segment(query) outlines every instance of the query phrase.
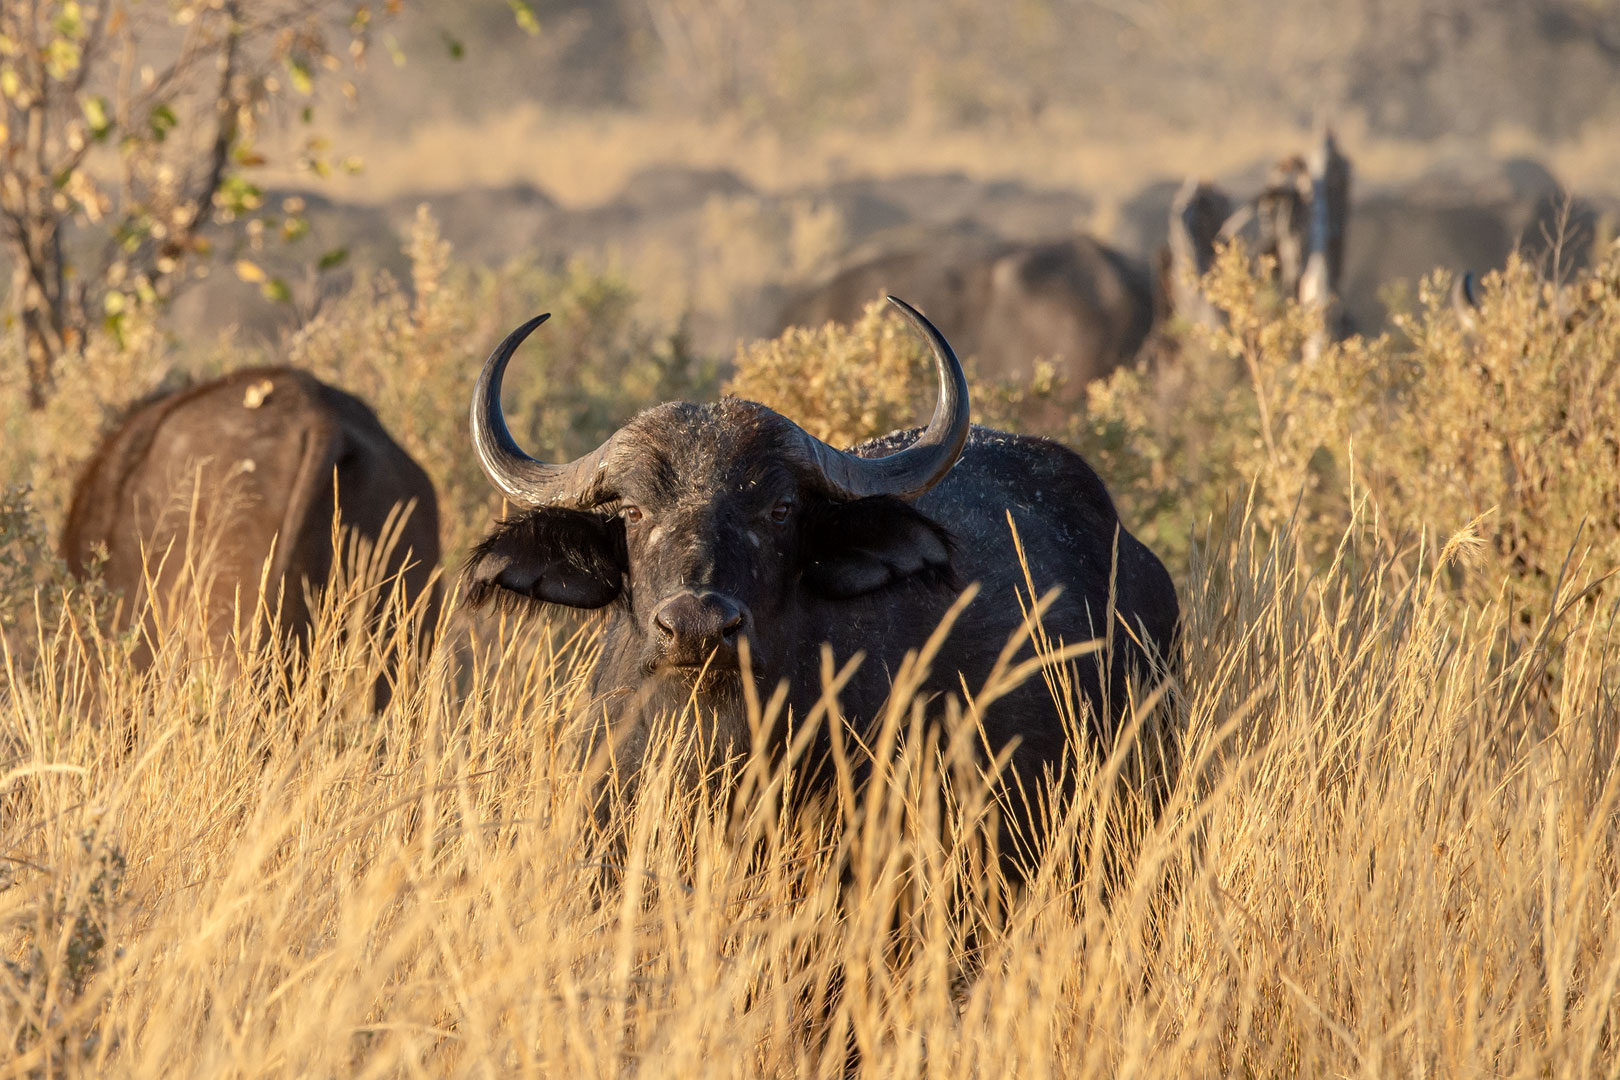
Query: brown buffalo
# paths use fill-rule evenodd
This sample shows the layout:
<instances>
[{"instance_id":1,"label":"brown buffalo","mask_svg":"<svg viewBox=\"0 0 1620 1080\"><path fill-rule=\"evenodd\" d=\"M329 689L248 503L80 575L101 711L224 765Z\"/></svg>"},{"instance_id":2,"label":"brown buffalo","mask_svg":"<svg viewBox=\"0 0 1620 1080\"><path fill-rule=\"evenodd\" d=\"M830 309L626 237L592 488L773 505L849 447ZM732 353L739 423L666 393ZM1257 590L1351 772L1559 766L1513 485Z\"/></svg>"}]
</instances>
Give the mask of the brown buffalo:
<instances>
[{"instance_id":1,"label":"brown buffalo","mask_svg":"<svg viewBox=\"0 0 1620 1080\"><path fill-rule=\"evenodd\" d=\"M308 634L312 602L337 562L331 535L335 508L347 538L344 555L380 553L386 577L398 577L410 599L428 591L440 552L435 491L425 471L394 441L365 403L298 370L271 367L250 369L138 404L104 440L78 477L62 539L61 551L72 572L83 577L98 566L106 584L124 595L117 622L124 627L140 618L150 630L155 610L172 620L194 596L201 601L208 644L222 647L237 624L251 625L263 580L267 612L277 612L283 631L297 638ZM429 594L425 625L431 625L436 596ZM150 643L142 642L140 660L150 660Z\"/></svg>"},{"instance_id":2,"label":"brown buffalo","mask_svg":"<svg viewBox=\"0 0 1620 1080\"><path fill-rule=\"evenodd\" d=\"M1154 324L1154 292L1148 270L1088 236L1079 236L1042 243L1009 243L974 237L949 237L938 244L884 255L853 265L787 305L780 327L856 321L868 303L889 293L910 297L963 353L977 357L979 374L990 379L1028 382L1039 360L1051 361L1073 387L1108 374L1135 356Z\"/></svg>"}]
</instances>

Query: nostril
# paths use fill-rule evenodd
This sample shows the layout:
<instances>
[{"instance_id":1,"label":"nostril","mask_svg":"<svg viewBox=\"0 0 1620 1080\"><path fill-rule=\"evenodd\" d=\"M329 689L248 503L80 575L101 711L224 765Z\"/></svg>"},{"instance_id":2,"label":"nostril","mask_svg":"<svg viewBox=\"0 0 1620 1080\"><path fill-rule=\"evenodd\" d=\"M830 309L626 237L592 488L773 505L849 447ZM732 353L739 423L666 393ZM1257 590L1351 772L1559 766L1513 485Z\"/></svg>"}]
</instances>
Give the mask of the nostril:
<instances>
[{"instance_id":1,"label":"nostril","mask_svg":"<svg viewBox=\"0 0 1620 1080\"><path fill-rule=\"evenodd\" d=\"M656 607L650 620L650 631L657 639L659 648L671 654L703 653L716 648L735 649L740 635L746 631L751 622L747 606L717 592L696 593L684 592L668 599Z\"/></svg>"}]
</instances>

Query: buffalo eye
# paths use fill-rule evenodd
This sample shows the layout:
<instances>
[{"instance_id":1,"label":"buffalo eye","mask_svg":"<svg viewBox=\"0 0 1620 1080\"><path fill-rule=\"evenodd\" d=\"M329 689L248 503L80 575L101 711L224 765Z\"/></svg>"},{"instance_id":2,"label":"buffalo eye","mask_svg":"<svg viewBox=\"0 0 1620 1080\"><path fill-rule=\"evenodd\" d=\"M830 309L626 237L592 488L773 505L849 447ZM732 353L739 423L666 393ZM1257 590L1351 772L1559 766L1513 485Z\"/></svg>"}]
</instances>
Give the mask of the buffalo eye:
<instances>
[{"instance_id":1,"label":"buffalo eye","mask_svg":"<svg viewBox=\"0 0 1620 1080\"><path fill-rule=\"evenodd\" d=\"M780 524L786 521L790 513L793 504L791 499L783 499L776 504L771 510L769 515L770 519L773 523Z\"/></svg>"},{"instance_id":2,"label":"buffalo eye","mask_svg":"<svg viewBox=\"0 0 1620 1080\"><path fill-rule=\"evenodd\" d=\"M626 524L633 525L639 523L644 517L643 511L637 506L633 505L625 505L620 512Z\"/></svg>"}]
</instances>

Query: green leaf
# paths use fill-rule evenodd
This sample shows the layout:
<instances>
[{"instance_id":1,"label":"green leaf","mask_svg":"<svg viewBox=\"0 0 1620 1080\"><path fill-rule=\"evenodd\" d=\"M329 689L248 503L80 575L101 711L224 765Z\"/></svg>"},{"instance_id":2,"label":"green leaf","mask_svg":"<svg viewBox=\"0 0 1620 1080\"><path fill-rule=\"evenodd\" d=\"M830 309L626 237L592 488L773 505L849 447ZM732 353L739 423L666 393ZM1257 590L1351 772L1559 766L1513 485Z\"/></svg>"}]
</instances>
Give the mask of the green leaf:
<instances>
[{"instance_id":1,"label":"green leaf","mask_svg":"<svg viewBox=\"0 0 1620 1080\"><path fill-rule=\"evenodd\" d=\"M157 141L163 141L171 130L178 126L178 117L172 108L166 103L160 103L152 109L149 118L149 124L152 135Z\"/></svg>"},{"instance_id":2,"label":"green leaf","mask_svg":"<svg viewBox=\"0 0 1620 1080\"><path fill-rule=\"evenodd\" d=\"M83 25L81 9L78 3L70 1L62 4L53 22L53 26L57 33L66 38L75 39L81 37L83 32Z\"/></svg>"},{"instance_id":3,"label":"green leaf","mask_svg":"<svg viewBox=\"0 0 1620 1080\"><path fill-rule=\"evenodd\" d=\"M460 61L465 56L465 47L463 42L446 31L440 31L443 41L452 60Z\"/></svg>"},{"instance_id":4,"label":"green leaf","mask_svg":"<svg viewBox=\"0 0 1620 1080\"><path fill-rule=\"evenodd\" d=\"M113 128L107 99L102 96L86 96L81 102L81 108L94 140L103 141Z\"/></svg>"},{"instance_id":5,"label":"green leaf","mask_svg":"<svg viewBox=\"0 0 1620 1080\"><path fill-rule=\"evenodd\" d=\"M264 297L272 302L281 303L291 302L291 290L282 278L274 278L261 285L261 292Z\"/></svg>"},{"instance_id":6,"label":"green leaf","mask_svg":"<svg viewBox=\"0 0 1620 1080\"><path fill-rule=\"evenodd\" d=\"M538 36L540 32L540 26L531 6L526 0L507 0L518 26L531 36Z\"/></svg>"},{"instance_id":7,"label":"green leaf","mask_svg":"<svg viewBox=\"0 0 1620 1080\"><path fill-rule=\"evenodd\" d=\"M58 80L64 80L79 68L82 53L78 44L65 38L55 38L47 46L45 52L47 70L51 77Z\"/></svg>"},{"instance_id":8,"label":"green leaf","mask_svg":"<svg viewBox=\"0 0 1620 1080\"><path fill-rule=\"evenodd\" d=\"M126 217L120 224L115 233L115 239L122 249L130 253L136 252L150 231L152 222L149 216L140 212L135 212Z\"/></svg>"},{"instance_id":9,"label":"green leaf","mask_svg":"<svg viewBox=\"0 0 1620 1080\"><path fill-rule=\"evenodd\" d=\"M249 182L239 175L232 174L227 176L221 183L216 199L219 204L237 213L244 213L257 209L263 203L263 192L259 187Z\"/></svg>"},{"instance_id":10,"label":"green leaf","mask_svg":"<svg viewBox=\"0 0 1620 1080\"><path fill-rule=\"evenodd\" d=\"M339 247L328 251L322 254L317 263L317 271L326 271L334 268L345 262L349 255L349 249L345 247Z\"/></svg>"},{"instance_id":11,"label":"green leaf","mask_svg":"<svg viewBox=\"0 0 1620 1080\"><path fill-rule=\"evenodd\" d=\"M109 334L120 349L124 348L126 343L124 331L128 316L122 312L106 315L103 322L105 331Z\"/></svg>"},{"instance_id":12,"label":"green leaf","mask_svg":"<svg viewBox=\"0 0 1620 1080\"><path fill-rule=\"evenodd\" d=\"M307 97L312 93L313 85L312 72L306 60L288 57L287 64L290 78L296 90Z\"/></svg>"}]
</instances>

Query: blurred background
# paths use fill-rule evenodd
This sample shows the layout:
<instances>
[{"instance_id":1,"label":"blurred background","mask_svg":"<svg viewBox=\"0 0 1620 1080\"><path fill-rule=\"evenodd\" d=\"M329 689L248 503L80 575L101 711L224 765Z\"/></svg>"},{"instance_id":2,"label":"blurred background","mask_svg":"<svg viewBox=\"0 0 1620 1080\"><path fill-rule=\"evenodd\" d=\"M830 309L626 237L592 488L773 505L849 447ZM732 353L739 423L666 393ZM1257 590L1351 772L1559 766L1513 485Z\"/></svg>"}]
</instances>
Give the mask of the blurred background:
<instances>
[{"instance_id":1,"label":"blurred background","mask_svg":"<svg viewBox=\"0 0 1620 1080\"><path fill-rule=\"evenodd\" d=\"M238 327L272 341L369 267L409 278L403 240L419 203L429 204L459 259L495 268L518 258L557 268L574 262L623 277L648 321L684 324L697 351L727 358L739 341L774 334L792 294L868 254L950 233L1028 241L1083 232L1146 264L1164 240L1170 200L1188 175L1248 194L1278 157L1306 151L1314 126L1331 122L1355 170L1343 295L1355 329L1373 332L1430 267L1491 269L1517 244L1544 256L1560 234L1564 263L1577 264L1610 235L1620 154L1609 135L1620 107L1620 7L1596 0L1309 0L1284 6L1258 0L927 0L531 0L529 4L411 0L375 24L364 68L315 85L309 123L288 107L251 174L273 211L287 194L302 197L309 233L251 256L288 289L268 299L260 282L217 273L205 287L177 291L172 325L186 333ZM348 164L319 179L307 146L317 132L328 157ZM240 236L222 243L220 268L242 256ZM343 264L311 269L340 250Z\"/></svg>"}]
</instances>

